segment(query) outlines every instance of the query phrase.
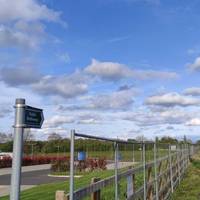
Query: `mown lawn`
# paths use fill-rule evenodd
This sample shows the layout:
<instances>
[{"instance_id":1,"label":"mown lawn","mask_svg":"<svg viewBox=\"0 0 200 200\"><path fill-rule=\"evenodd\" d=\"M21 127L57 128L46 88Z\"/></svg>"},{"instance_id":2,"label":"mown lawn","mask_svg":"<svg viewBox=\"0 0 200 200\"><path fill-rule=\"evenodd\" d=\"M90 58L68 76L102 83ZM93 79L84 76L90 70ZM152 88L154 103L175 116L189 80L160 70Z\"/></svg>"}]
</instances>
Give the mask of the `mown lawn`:
<instances>
[{"instance_id":1,"label":"mown lawn","mask_svg":"<svg viewBox=\"0 0 200 200\"><path fill-rule=\"evenodd\" d=\"M67 193L69 190L69 181L65 181L65 182L40 185L22 192L21 195L21 200L54 200L55 198L55 192L58 190L65 190ZM98 177L102 179L114 175L114 171L112 170L107 170L103 171L99 171L88 173L86 173L83 177L76 179L75 180L75 188L79 188L84 187L90 183L92 178L94 177ZM114 184L113 186L107 187L102 190L102 200L114 200ZM124 180L121 180L119 186L120 200L125 200L126 185L127 183L126 179L122 179ZM122 156L122 160L126 161L128 160L132 160L133 156L132 152L121 152ZM143 176L144 175L140 174L135 177L136 179L136 186L137 188L141 186L142 186L143 180ZM147 151L146 154L146 160L148 161L153 159L153 152L151 151ZM140 161L141 159L141 151L135 151L135 152L134 156L136 161ZM106 153L102 152L93 152L92 156L95 156L100 157ZM159 152L159 156L161 157L167 154L167 150L162 150ZM9 198L7 195L6 197L2 197L1 200L8 200Z\"/></svg>"},{"instance_id":2,"label":"mown lawn","mask_svg":"<svg viewBox=\"0 0 200 200\"><path fill-rule=\"evenodd\" d=\"M200 200L200 152L194 159L192 162L192 163L188 169L185 177L182 181L180 185L176 190L172 197L173 200Z\"/></svg>"},{"instance_id":3,"label":"mown lawn","mask_svg":"<svg viewBox=\"0 0 200 200\"><path fill-rule=\"evenodd\" d=\"M35 187L22 192L21 195L21 200L55 200L55 194L56 190L64 190L68 192L69 190L69 181L64 181L66 182L41 185ZM92 178L94 177L98 177L102 179L114 175L114 171L112 170L107 170L105 171L98 171L87 174L81 178L77 179L75 179L75 187L78 188L84 187L90 183ZM102 191L102 200L114 200L114 186L109 186L111 187L104 188ZM121 180L119 185L120 193L120 200L125 200L125 196L124 194L126 190L126 179ZM143 176L140 173L136 178L136 184L138 187L142 185ZM6 197L2 197L1 200L8 200L9 198L7 195ZM85 200L91 199L89 198L85 198Z\"/></svg>"}]
</instances>

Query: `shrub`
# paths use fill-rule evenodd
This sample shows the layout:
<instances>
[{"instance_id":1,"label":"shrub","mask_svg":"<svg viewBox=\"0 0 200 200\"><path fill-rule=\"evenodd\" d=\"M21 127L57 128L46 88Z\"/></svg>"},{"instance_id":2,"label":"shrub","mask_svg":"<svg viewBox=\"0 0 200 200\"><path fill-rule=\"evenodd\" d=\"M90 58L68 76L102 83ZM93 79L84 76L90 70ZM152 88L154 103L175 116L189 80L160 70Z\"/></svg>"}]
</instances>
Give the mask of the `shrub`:
<instances>
[{"instance_id":1,"label":"shrub","mask_svg":"<svg viewBox=\"0 0 200 200\"><path fill-rule=\"evenodd\" d=\"M39 164L49 164L54 161L59 160L61 160L59 161L70 159L68 158L63 156L63 157L47 156L34 156L32 157L28 156L24 156L22 162L22 166L41 165ZM11 167L12 165L12 158L10 157L4 157L4 158L0 160L0 168L2 168Z\"/></svg>"},{"instance_id":2,"label":"shrub","mask_svg":"<svg viewBox=\"0 0 200 200\"><path fill-rule=\"evenodd\" d=\"M65 172L70 170L70 163L69 158L65 157L63 157L52 161L51 164L51 171L54 172Z\"/></svg>"},{"instance_id":3,"label":"shrub","mask_svg":"<svg viewBox=\"0 0 200 200\"><path fill-rule=\"evenodd\" d=\"M0 168L5 168L13 166L12 165L12 158L10 157L4 157L4 158L0 160Z\"/></svg>"},{"instance_id":4,"label":"shrub","mask_svg":"<svg viewBox=\"0 0 200 200\"><path fill-rule=\"evenodd\" d=\"M107 165L106 159L102 158L99 159L95 158L89 158L84 161L78 161L78 162L77 166L76 166L79 171L87 170L91 171L100 169L98 170L104 170L106 169L106 165Z\"/></svg>"}]
</instances>

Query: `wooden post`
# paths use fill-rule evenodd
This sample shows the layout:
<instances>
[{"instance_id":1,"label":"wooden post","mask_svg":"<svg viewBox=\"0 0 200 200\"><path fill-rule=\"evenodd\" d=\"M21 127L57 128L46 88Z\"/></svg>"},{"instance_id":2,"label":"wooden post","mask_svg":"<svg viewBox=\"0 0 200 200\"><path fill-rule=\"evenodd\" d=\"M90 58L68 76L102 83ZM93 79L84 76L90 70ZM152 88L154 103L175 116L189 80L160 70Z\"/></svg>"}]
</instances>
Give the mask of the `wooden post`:
<instances>
[{"instance_id":1,"label":"wooden post","mask_svg":"<svg viewBox=\"0 0 200 200\"><path fill-rule=\"evenodd\" d=\"M58 200L69 200L69 196L66 195L64 191L56 191L56 195L55 199Z\"/></svg>"},{"instance_id":2,"label":"wooden post","mask_svg":"<svg viewBox=\"0 0 200 200\"><path fill-rule=\"evenodd\" d=\"M163 177L160 177L159 180L158 189L159 187L159 192L162 190L163 186ZM161 161L159 164L158 171L159 176L162 172L162 170L163 162L165 161ZM164 198L162 193L160 196L159 194L159 199L161 200L165 199Z\"/></svg>"},{"instance_id":3,"label":"wooden post","mask_svg":"<svg viewBox=\"0 0 200 200\"><path fill-rule=\"evenodd\" d=\"M101 195L99 194L101 194L100 190L97 191L91 194L91 200L100 200L101 199ZM98 178L94 177L93 179L92 177L91 184L98 182L99 180L100 182L100 178Z\"/></svg>"},{"instance_id":4,"label":"wooden post","mask_svg":"<svg viewBox=\"0 0 200 200\"><path fill-rule=\"evenodd\" d=\"M147 183L147 198L148 200L152 200L153 198L153 185L148 186L148 183L150 183L152 179L152 167L150 167L148 168Z\"/></svg>"}]
</instances>

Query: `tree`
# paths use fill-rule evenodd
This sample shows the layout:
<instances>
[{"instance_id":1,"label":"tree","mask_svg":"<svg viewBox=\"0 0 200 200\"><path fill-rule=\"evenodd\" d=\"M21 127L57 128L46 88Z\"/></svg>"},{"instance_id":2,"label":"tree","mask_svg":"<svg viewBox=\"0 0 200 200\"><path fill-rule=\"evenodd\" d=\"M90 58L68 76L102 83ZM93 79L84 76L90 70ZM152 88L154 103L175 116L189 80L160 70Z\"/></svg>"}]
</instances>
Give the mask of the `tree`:
<instances>
[{"instance_id":1,"label":"tree","mask_svg":"<svg viewBox=\"0 0 200 200\"><path fill-rule=\"evenodd\" d=\"M160 143L164 143L173 144L177 143L179 141L175 138L174 138L167 136L165 136L160 139Z\"/></svg>"},{"instance_id":2,"label":"tree","mask_svg":"<svg viewBox=\"0 0 200 200\"><path fill-rule=\"evenodd\" d=\"M31 130L30 128L25 128L24 131L24 139L25 143L27 141L33 141L35 139L34 135Z\"/></svg>"},{"instance_id":3,"label":"tree","mask_svg":"<svg viewBox=\"0 0 200 200\"><path fill-rule=\"evenodd\" d=\"M0 133L0 143L5 143L13 140L12 134Z\"/></svg>"},{"instance_id":4,"label":"tree","mask_svg":"<svg viewBox=\"0 0 200 200\"><path fill-rule=\"evenodd\" d=\"M59 134L54 132L54 133L49 134L48 139L48 141L59 140L63 139L62 138Z\"/></svg>"},{"instance_id":5,"label":"tree","mask_svg":"<svg viewBox=\"0 0 200 200\"><path fill-rule=\"evenodd\" d=\"M136 137L136 141L141 142L147 141L147 138L144 137L144 135L141 135Z\"/></svg>"}]
</instances>

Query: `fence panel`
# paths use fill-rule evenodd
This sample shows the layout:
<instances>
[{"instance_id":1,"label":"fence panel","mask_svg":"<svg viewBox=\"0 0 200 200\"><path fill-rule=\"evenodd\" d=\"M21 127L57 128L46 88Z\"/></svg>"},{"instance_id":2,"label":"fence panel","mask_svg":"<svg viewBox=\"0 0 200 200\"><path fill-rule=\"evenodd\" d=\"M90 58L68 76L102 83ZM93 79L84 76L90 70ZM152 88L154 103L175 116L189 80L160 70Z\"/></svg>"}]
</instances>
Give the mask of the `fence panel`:
<instances>
[{"instance_id":1,"label":"fence panel","mask_svg":"<svg viewBox=\"0 0 200 200\"><path fill-rule=\"evenodd\" d=\"M65 196L66 198L71 200L88 199L96 200L100 199L129 200L133 199L138 200L154 200L152 199L160 200L168 199L171 194L180 182L183 177L189 163L189 159L198 149L194 147L191 148L188 144L173 145L163 144L156 144L153 142L141 142L118 140L87 135L72 132L71 141L71 148L70 189L70 193ZM74 178L77 174L83 177L79 181ZM78 144L79 149L76 148L76 144Z\"/></svg>"}]
</instances>

